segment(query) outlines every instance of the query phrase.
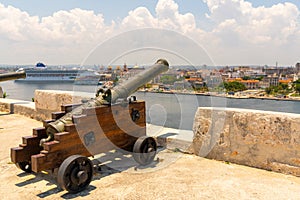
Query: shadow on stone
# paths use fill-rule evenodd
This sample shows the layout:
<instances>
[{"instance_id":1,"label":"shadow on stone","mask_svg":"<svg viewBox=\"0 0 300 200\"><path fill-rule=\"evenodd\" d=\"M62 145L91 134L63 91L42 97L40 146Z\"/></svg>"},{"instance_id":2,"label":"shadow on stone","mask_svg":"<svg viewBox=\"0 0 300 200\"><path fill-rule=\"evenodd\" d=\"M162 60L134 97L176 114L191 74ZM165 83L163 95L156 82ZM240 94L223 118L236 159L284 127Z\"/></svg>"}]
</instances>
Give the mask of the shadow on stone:
<instances>
[{"instance_id":1,"label":"shadow on stone","mask_svg":"<svg viewBox=\"0 0 300 200\"><path fill-rule=\"evenodd\" d=\"M88 188L87 188L83 191L75 194L69 193L67 193L61 196L62 198L67 199L73 199L79 197L85 197L91 194L89 193L97 188L96 187L91 185L89 185Z\"/></svg>"},{"instance_id":2,"label":"shadow on stone","mask_svg":"<svg viewBox=\"0 0 300 200\"><path fill-rule=\"evenodd\" d=\"M122 150L112 151L95 156L92 161L94 169L94 173L93 178L91 184L95 181L115 173L119 173L128 169L133 168L136 170L140 169L140 170L148 168L154 168L159 163L159 159L155 160L150 164L145 166L141 166L137 164L130 153L126 151ZM54 170L54 173L48 175L40 173L33 175L37 176L21 183L15 184L20 187L25 186L29 184L38 182L42 180L48 181L47 185L57 185L57 187L41 193L37 195L40 198L45 198L63 191L58 185L56 181L57 171L58 170ZM91 191L96 189L96 186L89 185L85 190L75 194L67 192L60 197L67 199L72 199L78 197L85 197L89 195ZM33 174L22 173L17 176L21 177ZM162 151L160 148L158 151Z\"/></svg>"}]
</instances>

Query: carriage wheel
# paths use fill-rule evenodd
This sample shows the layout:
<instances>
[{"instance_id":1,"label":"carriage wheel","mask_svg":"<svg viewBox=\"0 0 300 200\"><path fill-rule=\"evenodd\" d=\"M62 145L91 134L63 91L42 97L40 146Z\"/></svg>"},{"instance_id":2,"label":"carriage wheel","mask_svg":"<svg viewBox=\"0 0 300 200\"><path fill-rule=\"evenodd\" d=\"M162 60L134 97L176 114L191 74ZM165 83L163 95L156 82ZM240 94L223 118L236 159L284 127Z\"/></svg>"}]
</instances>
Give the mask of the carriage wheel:
<instances>
[{"instance_id":1,"label":"carriage wheel","mask_svg":"<svg viewBox=\"0 0 300 200\"><path fill-rule=\"evenodd\" d=\"M147 165L153 162L154 158L156 154L157 146L155 139L151 137L145 136L138 138L135 143L133 149L133 156L136 162L142 165Z\"/></svg>"},{"instance_id":2,"label":"carriage wheel","mask_svg":"<svg viewBox=\"0 0 300 200\"><path fill-rule=\"evenodd\" d=\"M16 166L25 172L30 173L32 172L31 165L31 163L27 161L23 161L25 162L20 162L16 163Z\"/></svg>"},{"instance_id":3,"label":"carriage wheel","mask_svg":"<svg viewBox=\"0 0 300 200\"><path fill-rule=\"evenodd\" d=\"M86 157L78 155L72 155L63 161L63 162L59 168L57 178L57 180L60 186L71 193L76 193L81 191L87 188L87 187L90 183L92 179L93 173L93 165L91 161Z\"/></svg>"}]
</instances>

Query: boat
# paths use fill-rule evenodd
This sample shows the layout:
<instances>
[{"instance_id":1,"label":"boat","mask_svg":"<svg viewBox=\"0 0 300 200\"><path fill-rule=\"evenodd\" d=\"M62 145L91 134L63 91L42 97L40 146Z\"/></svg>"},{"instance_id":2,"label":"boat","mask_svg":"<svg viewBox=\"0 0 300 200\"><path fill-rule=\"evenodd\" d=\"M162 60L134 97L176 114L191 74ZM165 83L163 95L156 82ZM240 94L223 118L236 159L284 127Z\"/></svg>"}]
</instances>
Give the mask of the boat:
<instances>
[{"instance_id":1,"label":"boat","mask_svg":"<svg viewBox=\"0 0 300 200\"><path fill-rule=\"evenodd\" d=\"M90 70L66 69L50 69L45 65L42 63L37 63L35 67L33 68L29 68L25 69L21 68L17 70L17 72L24 71L25 71L26 75L26 79L19 79L14 81L16 82L37 83L44 83L42 82L51 83L72 83L80 85L97 85L99 81L100 76L95 72Z\"/></svg>"},{"instance_id":2,"label":"boat","mask_svg":"<svg viewBox=\"0 0 300 200\"><path fill-rule=\"evenodd\" d=\"M101 77L101 75L96 72L92 70L87 70L85 71L81 71L79 72L77 78L76 76L74 84L79 85L98 85L99 83L99 81Z\"/></svg>"}]
</instances>

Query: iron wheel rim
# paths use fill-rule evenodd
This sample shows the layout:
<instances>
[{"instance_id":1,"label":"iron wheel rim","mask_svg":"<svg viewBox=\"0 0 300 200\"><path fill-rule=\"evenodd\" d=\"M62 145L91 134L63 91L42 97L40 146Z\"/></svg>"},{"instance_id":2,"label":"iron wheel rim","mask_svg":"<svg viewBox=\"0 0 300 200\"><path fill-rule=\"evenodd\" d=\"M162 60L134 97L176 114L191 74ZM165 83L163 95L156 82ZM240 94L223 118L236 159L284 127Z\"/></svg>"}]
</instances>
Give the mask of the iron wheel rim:
<instances>
[{"instance_id":1,"label":"iron wheel rim","mask_svg":"<svg viewBox=\"0 0 300 200\"><path fill-rule=\"evenodd\" d=\"M133 156L136 162L142 165L147 165L151 163L154 159L156 155L157 149L157 145L155 139L151 137L144 136L139 138L138 138L134 145L133 152Z\"/></svg>"},{"instance_id":2,"label":"iron wheel rim","mask_svg":"<svg viewBox=\"0 0 300 200\"><path fill-rule=\"evenodd\" d=\"M69 157L65 160L64 161L59 168L57 178L57 180L60 186L64 189L71 193L76 193L81 191L87 188L90 183L92 179L93 173L93 166L91 161L87 158L83 156L78 155L74 155Z\"/></svg>"}]
</instances>

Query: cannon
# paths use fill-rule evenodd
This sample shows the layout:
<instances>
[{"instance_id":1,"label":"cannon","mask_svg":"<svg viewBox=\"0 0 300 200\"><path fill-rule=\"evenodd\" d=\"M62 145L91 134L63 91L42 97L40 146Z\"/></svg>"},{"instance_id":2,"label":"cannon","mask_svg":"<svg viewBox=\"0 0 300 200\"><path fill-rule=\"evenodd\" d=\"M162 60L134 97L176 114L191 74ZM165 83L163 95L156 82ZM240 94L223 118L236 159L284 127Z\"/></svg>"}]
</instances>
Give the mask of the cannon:
<instances>
[{"instance_id":1,"label":"cannon","mask_svg":"<svg viewBox=\"0 0 300 200\"><path fill-rule=\"evenodd\" d=\"M0 82L2 82L6 81L19 79L24 78L26 78L26 73L24 72L12 72L10 73L0 74ZM0 87L0 97L1 99L3 95L3 91L1 85Z\"/></svg>"},{"instance_id":2,"label":"cannon","mask_svg":"<svg viewBox=\"0 0 300 200\"><path fill-rule=\"evenodd\" d=\"M0 74L0 82L1 82L12 80L20 79L22 78L26 78L26 73L24 72L12 72L10 73Z\"/></svg>"},{"instance_id":3,"label":"cannon","mask_svg":"<svg viewBox=\"0 0 300 200\"><path fill-rule=\"evenodd\" d=\"M52 119L43 121L45 126L33 129L33 136L22 137L23 143L17 147L11 148L11 160L19 168L26 172L38 172L58 169L57 174L57 183L64 189L72 193L77 193L87 188L91 181L93 176L93 162L88 158L103 153L117 149L131 154L133 158L138 164L143 166L152 163L156 155L157 149L157 145L155 139L146 135L146 115L145 102L137 100L134 96L129 97L135 91L161 73L168 70L169 65L166 60L160 59L152 66L137 75L110 89L105 90L101 89L98 91L96 97L84 104L62 105L61 111L52 113Z\"/></svg>"}]
</instances>

